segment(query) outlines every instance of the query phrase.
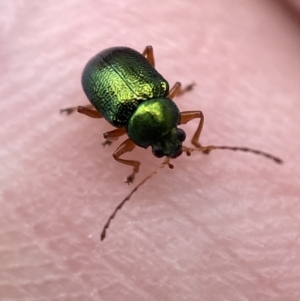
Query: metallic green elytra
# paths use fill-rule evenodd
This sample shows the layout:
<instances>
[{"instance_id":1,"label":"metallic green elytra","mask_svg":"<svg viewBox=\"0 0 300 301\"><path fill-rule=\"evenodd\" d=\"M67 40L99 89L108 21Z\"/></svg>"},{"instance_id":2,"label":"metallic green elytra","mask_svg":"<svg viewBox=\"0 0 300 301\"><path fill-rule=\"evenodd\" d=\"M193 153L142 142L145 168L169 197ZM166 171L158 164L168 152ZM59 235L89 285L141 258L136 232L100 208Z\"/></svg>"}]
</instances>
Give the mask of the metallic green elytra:
<instances>
[{"instance_id":1,"label":"metallic green elytra","mask_svg":"<svg viewBox=\"0 0 300 301\"><path fill-rule=\"evenodd\" d=\"M153 68L146 58L136 51L125 47L115 47L104 50L89 60L83 71L82 78L82 86L88 98L93 105L104 117L111 124L116 127L123 127L127 125L130 118L140 103L146 100L166 96L169 90L168 82Z\"/></svg>"},{"instance_id":2,"label":"metallic green elytra","mask_svg":"<svg viewBox=\"0 0 300 301\"><path fill-rule=\"evenodd\" d=\"M144 148L152 147L153 154L158 157L166 156L173 158L179 156L182 152L181 148L185 135L181 129L177 129L177 125L180 124L180 113L175 103L167 97L169 93L169 84L154 68L154 59L152 63L145 56L134 50L126 47L113 47L100 52L89 61L83 71L82 78L82 83L83 89L88 98L91 103L109 123L118 128L125 127L129 138L137 145Z\"/></svg>"}]
</instances>

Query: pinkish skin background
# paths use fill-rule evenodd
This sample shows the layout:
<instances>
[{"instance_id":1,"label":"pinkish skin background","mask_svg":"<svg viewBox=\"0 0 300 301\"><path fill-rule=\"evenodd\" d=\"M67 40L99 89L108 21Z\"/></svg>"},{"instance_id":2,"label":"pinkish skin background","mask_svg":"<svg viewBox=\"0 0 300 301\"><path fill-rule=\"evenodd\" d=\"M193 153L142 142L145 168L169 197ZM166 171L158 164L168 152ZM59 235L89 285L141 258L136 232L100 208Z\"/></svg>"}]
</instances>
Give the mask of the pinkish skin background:
<instances>
[{"instance_id":1,"label":"pinkish skin background","mask_svg":"<svg viewBox=\"0 0 300 301\"><path fill-rule=\"evenodd\" d=\"M53 1L15 1L5 0L0 2L1 22L1 81L0 86L1 138L0 285L0 300L54 300L165 300L290 300L300 300L300 172L299 168L300 60L300 1L223 0L199 1L90 1L69 0ZM166 168L138 191L113 222L104 242L99 241L100 231L109 214L132 188L122 182L131 170L114 161L111 154L118 144L102 149L102 133L112 128L103 120L96 120L77 114L71 116L59 115L59 109L70 106L85 105L87 101L80 84L81 72L88 59L104 48L125 45L141 51L149 44L154 46L157 69L173 84L176 80L186 84L196 81L197 85L193 91L176 100L180 110L202 110L206 116L202 144L244 145L268 151L283 158L286 163L281 166L263 158L248 154L217 150L208 156L197 153L174 160L175 170ZM163 161L153 157L150 150L136 149L129 157L137 158L143 162L136 184ZM198 124L195 120L184 127L189 138Z\"/></svg>"}]
</instances>

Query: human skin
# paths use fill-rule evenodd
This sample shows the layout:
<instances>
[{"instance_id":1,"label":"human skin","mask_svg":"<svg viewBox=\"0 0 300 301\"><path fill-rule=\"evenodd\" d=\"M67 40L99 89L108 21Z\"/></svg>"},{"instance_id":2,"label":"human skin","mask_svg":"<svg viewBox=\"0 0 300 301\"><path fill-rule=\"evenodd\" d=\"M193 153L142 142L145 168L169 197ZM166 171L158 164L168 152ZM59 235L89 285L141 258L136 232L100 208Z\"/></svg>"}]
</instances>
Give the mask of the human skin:
<instances>
[{"instance_id":1,"label":"human skin","mask_svg":"<svg viewBox=\"0 0 300 301\"><path fill-rule=\"evenodd\" d=\"M290 300L300 300L300 171L299 167L300 59L300 34L299 1L226 0L145 1L131 0L125 2L64 0L58 1L5 1L0 2L1 22L0 142L0 206L0 299L20 301L63 300L211 300ZM200 141L204 145L218 145L247 146L266 151L282 158L285 164L279 165L270 160L247 153L216 150L207 155L195 153L172 160L173 170L166 167L137 191L112 222L104 241L100 243L100 232L110 213L132 188L161 163L150 151L139 148L124 157L142 161L140 172L132 186L122 183L132 169L115 161L112 156L114 149L123 141L123 137L109 147L102 148L103 133L113 128L104 120L92 119L77 113L69 116L59 114L60 108L88 104L80 83L81 72L88 59L103 49L114 46L128 46L142 52L146 45L153 45L157 70L172 84L179 80L184 85L196 82L193 91L175 99L180 111L202 110L206 119ZM182 127L186 132L188 145L198 123L194 121Z\"/></svg>"}]
</instances>

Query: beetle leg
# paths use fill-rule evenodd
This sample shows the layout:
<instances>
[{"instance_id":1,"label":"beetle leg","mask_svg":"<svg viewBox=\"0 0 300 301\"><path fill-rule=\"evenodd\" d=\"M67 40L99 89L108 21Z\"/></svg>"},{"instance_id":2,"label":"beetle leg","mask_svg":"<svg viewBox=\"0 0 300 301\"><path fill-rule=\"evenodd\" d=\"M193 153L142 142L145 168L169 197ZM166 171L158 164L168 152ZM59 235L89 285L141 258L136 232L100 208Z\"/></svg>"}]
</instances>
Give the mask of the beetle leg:
<instances>
[{"instance_id":1,"label":"beetle leg","mask_svg":"<svg viewBox=\"0 0 300 301\"><path fill-rule=\"evenodd\" d=\"M100 112L99 112L95 110L90 109L86 107L78 106L77 110L78 112L88 116L92 118L103 118L103 117Z\"/></svg>"},{"instance_id":2,"label":"beetle leg","mask_svg":"<svg viewBox=\"0 0 300 301\"><path fill-rule=\"evenodd\" d=\"M60 114L65 113L68 115L69 115L74 112L77 111L78 107L77 106L75 107L71 107L65 108L60 110ZM90 104L88 105L83 106L83 107L93 109L94 107Z\"/></svg>"},{"instance_id":3,"label":"beetle leg","mask_svg":"<svg viewBox=\"0 0 300 301\"><path fill-rule=\"evenodd\" d=\"M125 153L127 152L131 152L135 147L136 146L131 139L127 139L117 148L113 154L114 159L119 162L124 164L129 165L133 167L133 171L132 174L127 177L126 183L130 184L131 183L133 182L135 175L139 170L140 163L139 161L120 159L119 157Z\"/></svg>"},{"instance_id":4,"label":"beetle leg","mask_svg":"<svg viewBox=\"0 0 300 301\"><path fill-rule=\"evenodd\" d=\"M203 127L204 121L204 116L202 112L200 111L186 111L180 113L180 124L185 124L192 120L196 118L200 118L200 121L197 129L192 138L192 144L197 147L201 147L201 145L199 142L200 135ZM209 153L209 150L207 150L203 152L207 154Z\"/></svg>"},{"instance_id":5,"label":"beetle leg","mask_svg":"<svg viewBox=\"0 0 300 301\"><path fill-rule=\"evenodd\" d=\"M195 83L190 84L183 88L182 89L181 84L180 82L176 82L172 88L171 88L167 97L167 98L172 99L176 96L180 96L187 92L192 90L195 85Z\"/></svg>"},{"instance_id":6,"label":"beetle leg","mask_svg":"<svg viewBox=\"0 0 300 301\"><path fill-rule=\"evenodd\" d=\"M180 82L176 82L172 88L170 90L167 96L167 98L172 99L178 94L181 89L181 84Z\"/></svg>"},{"instance_id":7,"label":"beetle leg","mask_svg":"<svg viewBox=\"0 0 300 301\"><path fill-rule=\"evenodd\" d=\"M187 92L191 91L194 87L196 84L194 83L192 83L188 85L181 89L180 90L176 95L176 96L180 96L186 93Z\"/></svg>"},{"instance_id":8,"label":"beetle leg","mask_svg":"<svg viewBox=\"0 0 300 301\"><path fill-rule=\"evenodd\" d=\"M155 67L155 63L154 56L153 47L151 45L147 45L145 49L142 54L143 54L152 66Z\"/></svg>"},{"instance_id":9,"label":"beetle leg","mask_svg":"<svg viewBox=\"0 0 300 301\"><path fill-rule=\"evenodd\" d=\"M102 146L111 145L112 142L116 140L121 136L125 134L126 134L126 128L124 127L122 128L118 128L114 130L104 133L103 135L106 140L102 144L104 145Z\"/></svg>"}]
</instances>

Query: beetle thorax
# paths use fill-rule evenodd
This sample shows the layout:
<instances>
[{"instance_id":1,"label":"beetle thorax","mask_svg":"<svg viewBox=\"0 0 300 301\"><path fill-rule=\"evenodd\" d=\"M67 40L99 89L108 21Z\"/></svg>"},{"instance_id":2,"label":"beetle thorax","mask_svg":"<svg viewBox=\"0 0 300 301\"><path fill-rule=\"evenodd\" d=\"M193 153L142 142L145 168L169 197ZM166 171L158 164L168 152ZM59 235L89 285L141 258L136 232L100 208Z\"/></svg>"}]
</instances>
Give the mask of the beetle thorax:
<instances>
[{"instance_id":1,"label":"beetle thorax","mask_svg":"<svg viewBox=\"0 0 300 301\"><path fill-rule=\"evenodd\" d=\"M165 98L154 98L154 99L143 101L137 108L130 119L127 128L128 136L134 143L141 147L145 148L152 146L153 154L158 157L166 156L171 157L178 157L181 153L182 138L186 136L183 131L177 128L180 120L180 112L176 105L172 100Z\"/></svg>"}]
</instances>

